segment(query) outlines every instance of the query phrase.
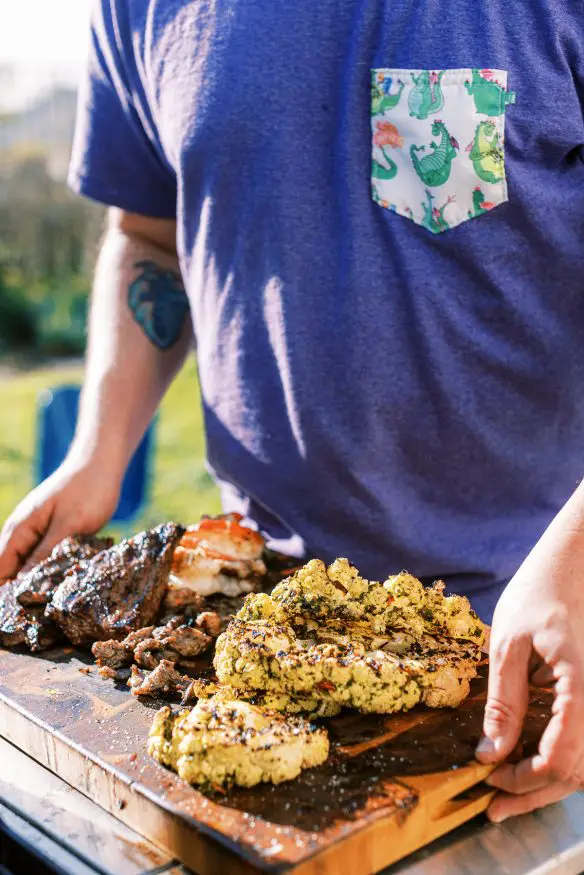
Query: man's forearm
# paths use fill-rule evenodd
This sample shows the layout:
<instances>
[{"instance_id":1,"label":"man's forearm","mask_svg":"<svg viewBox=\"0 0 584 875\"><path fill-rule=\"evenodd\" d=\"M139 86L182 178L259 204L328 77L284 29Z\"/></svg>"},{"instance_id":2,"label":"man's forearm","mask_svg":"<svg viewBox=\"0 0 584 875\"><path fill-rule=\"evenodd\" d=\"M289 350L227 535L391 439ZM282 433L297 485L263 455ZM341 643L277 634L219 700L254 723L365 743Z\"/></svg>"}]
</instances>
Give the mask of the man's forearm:
<instances>
[{"instance_id":1,"label":"man's forearm","mask_svg":"<svg viewBox=\"0 0 584 875\"><path fill-rule=\"evenodd\" d=\"M89 327L89 338L85 378L76 437L68 457L81 464L97 462L108 466L108 474L121 480L127 464L146 429L170 382L182 364L191 345L192 331L175 252L169 246L156 244L147 236L129 230L114 215L102 246L96 270Z\"/></svg>"}]
</instances>

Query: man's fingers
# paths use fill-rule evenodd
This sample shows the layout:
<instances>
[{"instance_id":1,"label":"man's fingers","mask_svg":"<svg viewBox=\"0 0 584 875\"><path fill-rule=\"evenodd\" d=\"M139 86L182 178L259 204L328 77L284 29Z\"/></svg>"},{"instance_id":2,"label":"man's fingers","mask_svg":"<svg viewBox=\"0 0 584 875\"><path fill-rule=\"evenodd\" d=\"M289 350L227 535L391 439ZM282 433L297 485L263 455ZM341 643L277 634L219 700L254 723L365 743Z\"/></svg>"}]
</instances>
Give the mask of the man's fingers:
<instances>
[{"instance_id":1,"label":"man's fingers","mask_svg":"<svg viewBox=\"0 0 584 875\"><path fill-rule=\"evenodd\" d=\"M571 664L563 666L560 662L556 670L559 676L555 686L552 716L540 741L538 753L533 759L532 770L535 775L547 776L548 780L563 782L584 777L577 773L584 764L584 738L583 734L584 718L584 681L578 667L574 669Z\"/></svg>"},{"instance_id":2,"label":"man's fingers","mask_svg":"<svg viewBox=\"0 0 584 875\"><path fill-rule=\"evenodd\" d=\"M30 554L22 567L22 571L27 572L41 561L49 556L55 546L66 537L73 533L61 525L55 524L50 527L40 542Z\"/></svg>"},{"instance_id":3,"label":"man's fingers","mask_svg":"<svg viewBox=\"0 0 584 875\"><path fill-rule=\"evenodd\" d=\"M534 769L534 761L532 757L515 764L504 764L491 773L485 780L488 785L509 794L525 795L550 785L551 778L549 774L538 769Z\"/></svg>"},{"instance_id":4,"label":"man's fingers","mask_svg":"<svg viewBox=\"0 0 584 875\"><path fill-rule=\"evenodd\" d=\"M570 795L578 789L578 785L574 782L556 782L545 787L523 795L515 795L504 793L497 794L491 803L487 811L487 816L493 823L499 823L512 816L528 813L547 805L557 802Z\"/></svg>"},{"instance_id":5,"label":"man's fingers","mask_svg":"<svg viewBox=\"0 0 584 875\"><path fill-rule=\"evenodd\" d=\"M20 571L23 564L42 540L47 525L40 515L35 515L21 522L13 522L9 520L4 527L0 536L0 582L4 581L13 577Z\"/></svg>"},{"instance_id":6,"label":"man's fingers","mask_svg":"<svg viewBox=\"0 0 584 875\"><path fill-rule=\"evenodd\" d=\"M483 736L475 754L480 761L486 763L497 762L505 758L513 749L519 739L528 701L528 668L532 647L530 637L525 635L502 640L494 636L491 641L488 692L483 728Z\"/></svg>"}]
</instances>

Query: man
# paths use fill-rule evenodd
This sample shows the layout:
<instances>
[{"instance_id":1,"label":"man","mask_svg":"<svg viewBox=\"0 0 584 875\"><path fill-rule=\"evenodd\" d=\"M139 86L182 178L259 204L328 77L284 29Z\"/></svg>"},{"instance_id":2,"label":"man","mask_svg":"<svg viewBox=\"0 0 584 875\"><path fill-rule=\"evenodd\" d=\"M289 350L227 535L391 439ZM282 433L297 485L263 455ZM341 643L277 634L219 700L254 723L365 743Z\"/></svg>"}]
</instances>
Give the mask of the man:
<instances>
[{"instance_id":1,"label":"man","mask_svg":"<svg viewBox=\"0 0 584 875\"><path fill-rule=\"evenodd\" d=\"M189 297L202 388L209 458L227 508L251 516L280 548L328 559L344 554L373 579L403 567L429 580L442 576L451 590L466 593L487 622L500 595L493 622L489 697L479 755L485 762L502 762L518 739L526 705L528 676L555 684L555 708L537 757L497 769L491 783L501 791L489 810L494 821L558 800L580 785L584 770L584 487L578 487L584 464L584 119L584 31L580 7L568 0L390 2L386 0L268 3L237 0L102 0L96 4L87 84L82 94L70 180L76 190L112 207L95 279L86 377L77 436L64 466L21 503L4 527L0 549L0 578L43 556L63 535L99 529L113 510L126 463L193 341L184 313L179 274Z\"/></svg>"}]
</instances>

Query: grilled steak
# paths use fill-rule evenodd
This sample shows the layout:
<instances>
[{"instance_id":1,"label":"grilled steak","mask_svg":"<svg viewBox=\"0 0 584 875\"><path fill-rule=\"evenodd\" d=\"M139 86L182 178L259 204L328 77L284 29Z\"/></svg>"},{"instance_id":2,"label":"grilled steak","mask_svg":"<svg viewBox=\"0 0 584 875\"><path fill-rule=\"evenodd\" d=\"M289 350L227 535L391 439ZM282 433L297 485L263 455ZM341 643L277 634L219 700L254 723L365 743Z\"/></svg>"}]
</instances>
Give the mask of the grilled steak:
<instances>
[{"instance_id":1,"label":"grilled steak","mask_svg":"<svg viewBox=\"0 0 584 875\"><path fill-rule=\"evenodd\" d=\"M131 632L151 623L158 613L166 588L174 550L184 532L184 528L173 523L168 523L138 535L104 551L80 566L71 570L56 590L46 610L47 616L56 621L71 641L76 645L92 643L99 640L123 639Z\"/></svg>"},{"instance_id":2,"label":"grilled steak","mask_svg":"<svg viewBox=\"0 0 584 875\"><path fill-rule=\"evenodd\" d=\"M104 549L111 548L114 539L85 536L74 536L66 538L55 546L50 556L41 562L28 572L19 574L15 581L15 596L19 603L26 606L44 606L49 602L52 594L63 580L68 570L78 563L88 560Z\"/></svg>"},{"instance_id":3,"label":"grilled steak","mask_svg":"<svg viewBox=\"0 0 584 875\"><path fill-rule=\"evenodd\" d=\"M45 617L43 608L25 608L17 600L15 596L16 581L6 583L0 587L0 644L5 647L13 647L24 644L34 652L49 648L60 636L60 630L49 620Z\"/></svg>"}]
</instances>

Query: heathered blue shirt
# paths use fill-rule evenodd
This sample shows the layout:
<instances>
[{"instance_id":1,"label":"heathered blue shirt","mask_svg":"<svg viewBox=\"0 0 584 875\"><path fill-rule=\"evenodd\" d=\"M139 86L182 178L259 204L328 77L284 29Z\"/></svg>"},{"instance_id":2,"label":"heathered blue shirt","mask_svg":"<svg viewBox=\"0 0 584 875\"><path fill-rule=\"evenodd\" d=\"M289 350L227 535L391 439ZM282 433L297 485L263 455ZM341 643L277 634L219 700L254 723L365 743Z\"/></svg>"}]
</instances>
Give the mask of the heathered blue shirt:
<instances>
[{"instance_id":1,"label":"heathered blue shirt","mask_svg":"<svg viewBox=\"0 0 584 875\"><path fill-rule=\"evenodd\" d=\"M177 218L180 263L191 304L206 422L209 464L223 489L225 505L251 516L278 544L329 560L345 555L372 579L405 568L421 578L444 578L450 590L468 594L487 621L499 593L584 474L584 12L583 0L311 0L102 0L96 4L87 84L81 96L70 184L91 198L143 215ZM448 190L458 171L476 175L475 184ZM477 131L461 143L456 124Z\"/></svg>"}]
</instances>

